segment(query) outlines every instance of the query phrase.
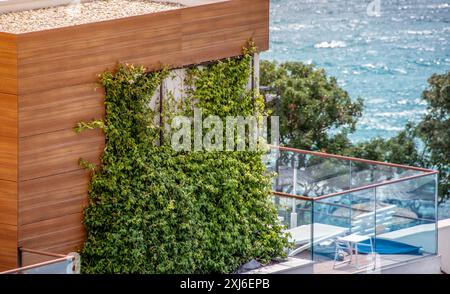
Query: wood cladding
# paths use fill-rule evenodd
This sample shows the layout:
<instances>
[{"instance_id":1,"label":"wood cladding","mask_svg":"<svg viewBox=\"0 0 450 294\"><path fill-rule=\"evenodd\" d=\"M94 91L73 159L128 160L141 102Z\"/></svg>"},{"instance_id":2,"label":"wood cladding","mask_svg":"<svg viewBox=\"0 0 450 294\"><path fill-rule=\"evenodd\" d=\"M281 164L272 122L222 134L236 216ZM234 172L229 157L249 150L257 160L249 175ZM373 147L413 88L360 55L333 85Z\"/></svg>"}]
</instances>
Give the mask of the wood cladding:
<instances>
[{"instance_id":1,"label":"wood cladding","mask_svg":"<svg viewBox=\"0 0 450 294\"><path fill-rule=\"evenodd\" d=\"M84 236L84 230L82 222L83 220L83 216L81 212L78 213L66 215L20 226L19 235L19 245L28 248L39 248L43 250L64 244L64 243L78 241L78 244L81 244Z\"/></svg>"},{"instance_id":2,"label":"wood cladding","mask_svg":"<svg viewBox=\"0 0 450 294\"><path fill-rule=\"evenodd\" d=\"M18 132L17 128L18 112L17 106L18 100L16 95L0 93L0 137L4 137L17 138Z\"/></svg>"},{"instance_id":3,"label":"wood cladding","mask_svg":"<svg viewBox=\"0 0 450 294\"><path fill-rule=\"evenodd\" d=\"M18 84L17 80L18 72L18 63L17 42L17 38L15 35L0 33L0 93L5 94L17 94L18 90Z\"/></svg>"},{"instance_id":4,"label":"wood cladding","mask_svg":"<svg viewBox=\"0 0 450 294\"><path fill-rule=\"evenodd\" d=\"M19 56L20 94L34 93L51 89L60 88L91 82L97 74L113 67L118 61L145 65L150 69L156 69L164 65L176 67L239 55L242 47L248 39L253 38L261 50L268 49L268 7L265 0L240 0L174 10L110 21L81 25L75 30L71 27L19 35Z\"/></svg>"},{"instance_id":5,"label":"wood cladding","mask_svg":"<svg viewBox=\"0 0 450 294\"><path fill-rule=\"evenodd\" d=\"M0 271L10 269L16 266L17 262L17 225L12 225L0 224Z\"/></svg>"},{"instance_id":6,"label":"wood cladding","mask_svg":"<svg viewBox=\"0 0 450 294\"><path fill-rule=\"evenodd\" d=\"M21 182L28 180L74 171L80 169L78 162L80 158L99 164L99 156L102 152L104 148L104 138L100 130L91 131L87 131L80 134L75 133L72 128L65 130L46 133L23 138L20 138L19 144L20 160L19 178Z\"/></svg>"},{"instance_id":7,"label":"wood cladding","mask_svg":"<svg viewBox=\"0 0 450 294\"><path fill-rule=\"evenodd\" d=\"M17 225L18 215L18 126L17 66L18 62L17 53L17 36L0 33L0 271L10 268L15 266L17 261L17 240L18 229Z\"/></svg>"},{"instance_id":8,"label":"wood cladding","mask_svg":"<svg viewBox=\"0 0 450 294\"><path fill-rule=\"evenodd\" d=\"M20 222L19 225L34 223L61 216L80 212L82 207L87 206L86 189L90 180L90 176L89 172L82 170L76 170L74 171L21 182L21 195L19 205ZM45 215L40 211L46 211Z\"/></svg>"},{"instance_id":9,"label":"wood cladding","mask_svg":"<svg viewBox=\"0 0 450 294\"><path fill-rule=\"evenodd\" d=\"M175 68L240 55L242 48L249 39L253 39L260 51L268 49L269 23L269 0L230 0L214 3L96 23L15 35L0 33L0 186L0 232L3 225L8 228L0 236L0 268L16 266L17 246L62 253L78 250L82 245L85 235L82 223L82 212L87 203L89 173L79 167L78 160L82 158L98 163L105 144L102 132L91 130L78 135L72 130L77 122L103 118L105 114L103 89L97 83L99 73L113 69L119 63L131 63L145 66L150 70L160 69L164 66ZM39 261L39 257L27 254L25 264Z\"/></svg>"},{"instance_id":10,"label":"wood cladding","mask_svg":"<svg viewBox=\"0 0 450 294\"><path fill-rule=\"evenodd\" d=\"M17 163L17 138L5 137L0 137L0 179L5 180L16 182L17 180L17 172L18 168Z\"/></svg>"},{"instance_id":11,"label":"wood cladding","mask_svg":"<svg viewBox=\"0 0 450 294\"><path fill-rule=\"evenodd\" d=\"M17 212L18 208L17 199L17 182L8 181L0 180L0 212L1 210L0 219L0 224L3 224L17 226Z\"/></svg>"},{"instance_id":12,"label":"wood cladding","mask_svg":"<svg viewBox=\"0 0 450 294\"><path fill-rule=\"evenodd\" d=\"M64 88L59 88L43 92L39 92L21 96L20 101L20 120L19 131L20 137L27 137L44 133L70 129L74 127L74 122L84 121L88 121L96 119L102 119L104 116L104 92L94 83L87 83Z\"/></svg>"}]
</instances>

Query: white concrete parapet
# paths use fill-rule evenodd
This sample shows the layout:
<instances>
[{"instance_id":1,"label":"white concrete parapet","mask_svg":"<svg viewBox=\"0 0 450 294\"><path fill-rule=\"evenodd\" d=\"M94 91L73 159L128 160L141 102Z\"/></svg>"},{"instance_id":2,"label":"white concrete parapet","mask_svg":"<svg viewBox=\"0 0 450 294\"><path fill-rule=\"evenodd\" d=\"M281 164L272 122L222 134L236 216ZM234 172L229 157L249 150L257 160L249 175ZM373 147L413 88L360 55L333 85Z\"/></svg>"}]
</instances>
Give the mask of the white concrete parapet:
<instances>
[{"instance_id":1,"label":"white concrete parapet","mask_svg":"<svg viewBox=\"0 0 450 294\"><path fill-rule=\"evenodd\" d=\"M441 257L441 270L445 273L450 274L450 219L446 219L438 222L438 252Z\"/></svg>"}]
</instances>

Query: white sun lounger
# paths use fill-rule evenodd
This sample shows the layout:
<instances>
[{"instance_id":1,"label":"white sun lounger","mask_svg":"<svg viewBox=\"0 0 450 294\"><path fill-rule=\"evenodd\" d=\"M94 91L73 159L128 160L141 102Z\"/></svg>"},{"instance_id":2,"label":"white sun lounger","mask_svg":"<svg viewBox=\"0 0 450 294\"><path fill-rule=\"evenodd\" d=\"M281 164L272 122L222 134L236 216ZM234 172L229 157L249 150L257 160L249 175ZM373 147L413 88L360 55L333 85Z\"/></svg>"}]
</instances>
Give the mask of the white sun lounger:
<instances>
[{"instance_id":1,"label":"white sun lounger","mask_svg":"<svg viewBox=\"0 0 450 294\"><path fill-rule=\"evenodd\" d=\"M344 235L348 232L348 228L342 227L319 223L314 223L314 239L311 243L311 233L312 225L304 225L294 228L285 231L291 234L291 240L295 245L300 246L289 253L290 256L293 256L299 253L308 249L313 245L316 245L328 240Z\"/></svg>"}]
</instances>

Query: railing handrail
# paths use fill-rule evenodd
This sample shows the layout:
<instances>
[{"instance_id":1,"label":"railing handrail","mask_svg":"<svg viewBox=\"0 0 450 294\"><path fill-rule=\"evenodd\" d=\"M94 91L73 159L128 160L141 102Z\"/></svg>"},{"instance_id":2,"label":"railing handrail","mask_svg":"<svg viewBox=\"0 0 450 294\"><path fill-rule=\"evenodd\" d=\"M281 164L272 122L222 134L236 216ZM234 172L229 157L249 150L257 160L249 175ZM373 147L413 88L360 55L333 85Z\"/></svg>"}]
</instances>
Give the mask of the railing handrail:
<instances>
[{"instance_id":1,"label":"railing handrail","mask_svg":"<svg viewBox=\"0 0 450 294\"><path fill-rule=\"evenodd\" d=\"M362 208L353 207L349 205L334 203L324 202L316 201L320 204L342 208L360 212L365 213L372 212L375 210L371 210ZM397 218L401 218L411 220L424 221L429 222L433 222L437 221L435 219L431 219L415 217L406 216L406 215L393 214L392 216ZM330 215L330 216L338 218L349 218L346 216L340 216ZM379 210L379 208L376 209Z\"/></svg>"},{"instance_id":2,"label":"railing handrail","mask_svg":"<svg viewBox=\"0 0 450 294\"><path fill-rule=\"evenodd\" d=\"M316 201L325 199L338 196L371 189L392 184L414 179L436 174L439 172L437 171L429 171L431 172L405 177L381 182L367 185L342 191L314 197L302 195L296 195L282 192L272 191L272 194L289 198L293 198L301 200Z\"/></svg>"},{"instance_id":3,"label":"railing handrail","mask_svg":"<svg viewBox=\"0 0 450 294\"><path fill-rule=\"evenodd\" d=\"M381 165L390 167L394 167L412 170L419 171L427 173L437 173L437 171L430 169L422 168L418 167L414 167L406 165L389 163L377 161L358 158L346 156L331 154L322 152L305 150L288 147L279 146L271 145L267 145L272 149L280 149L278 150L288 151L296 153L303 154L313 155L325 158L330 158L339 159L347 161L359 162L364 163L377 165Z\"/></svg>"}]
</instances>

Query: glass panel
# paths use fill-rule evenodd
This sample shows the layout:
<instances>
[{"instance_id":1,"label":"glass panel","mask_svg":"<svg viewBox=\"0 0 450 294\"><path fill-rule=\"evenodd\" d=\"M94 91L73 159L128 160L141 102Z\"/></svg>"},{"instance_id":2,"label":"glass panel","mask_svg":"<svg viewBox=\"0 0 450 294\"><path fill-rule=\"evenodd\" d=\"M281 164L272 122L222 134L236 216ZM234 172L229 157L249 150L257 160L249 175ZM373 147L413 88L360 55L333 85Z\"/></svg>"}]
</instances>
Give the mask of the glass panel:
<instances>
[{"instance_id":1,"label":"glass panel","mask_svg":"<svg viewBox=\"0 0 450 294\"><path fill-rule=\"evenodd\" d=\"M359 235L364 236L373 237L375 233L375 189L368 189L352 193L350 195L351 211L350 209L351 217L351 222L350 233Z\"/></svg>"},{"instance_id":2,"label":"glass panel","mask_svg":"<svg viewBox=\"0 0 450 294\"><path fill-rule=\"evenodd\" d=\"M27 274L73 274L73 260L66 260L64 261L58 262L38 267L35 268L22 271L22 273Z\"/></svg>"},{"instance_id":3,"label":"glass panel","mask_svg":"<svg viewBox=\"0 0 450 294\"><path fill-rule=\"evenodd\" d=\"M313 253L314 260L333 260L335 257L335 249L336 251L335 240L339 237L343 237L349 233L351 222L350 194L342 195L315 201L313 202L314 210L314 227L313 225L314 247Z\"/></svg>"},{"instance_id":4,"label":"glass panel","mask_svg":"<svg viewBox=\"0 0 450 294\"><path fill-rule=\"evenodd\" d=\"M378 175L376 165L357 162L353 162L352 165L351 175L352 179L352 188L356 188L368 185L373 183L378 179Z\"/></svg>"},{"instance_id":5,"label":"glass panel","mask_svg":"<svg viewBox=\"0 0 450 294\"><path fill-rule=\"evenodd\" d=\"M438 216L439 220L450 219L450 199L445 199L447 200L442 200L442 201L438 203Z\"/></svg>"},{"instance_id":6,"label":"glass panel","mask_svg":"<svg viewBox=\"0 0 450 294\"><path fill-rule=\"evenodd\" d=\"M377 189L377 214L381 214L377 222L377 239L376 246L377 252L387 259L403 260L416 256L427 254L436 254L436 242L437 238L436 225L436 187L436 175L430 175L401 182L379 187ZM380 212L384 209L384 213Z\"/></svg>"},{"instance_id":7,"label":"glass panel","mask_svg":"<svg viewBox=\"0 0 450 294\"><path fill-rule=\"evenodd\" d=\"M274 191L297 195L313 197L320 196L349 189L350 187L350 162L345 160L308 155L289 151L280 151L278 152L271 152L266 159L266 164L269 172L277 173L274 179Z\"/></svg>"},{"instance_id":8,"label":"glass panel","mask_svg":"<svg viewBox=\"0 0 450 294\"><path fill-rule=\"evenodd\" d=\"M350 194L351 210L351 220L350 235L346 237L350 239L349 244L353 251L352 262L352 266L358 269L364 268L366 269L370 269L374 267L374 251L376 220L378 217L375 207L376 199L376 189L372 188L356 192Z\"/></svg>"},{"instance_id":9,"label":"glass panel","mask_svg":"<svg viewBox=\"0 0 450 294\"><path fill-rule=\"evenodd\" d=\"M303 195L311 197L321 196L350 189L350 162L345 160L300 154L297 154L298 181L297 186L297 191Z\"/></svg>"},{"instance_id":10,"label":"glass panel","mask_svg":"<svg viewBox=\"0 0 450 294\"><path fill-rule=\"evenodd\" d=\"M312 259L311 242L312 237L311 226L312 222L311 201L301 200L293 198L274 196L273 199L278 212L278 219L286 227L286 232L290 233L290 240L295 244L295 249L291 251L290 255L295 255L307 259Z\"/></svg>"},{"instance_id":11,"label":"glass panel","mask_svg":"<svg viewBox=\"0 0 450 294\"><path fill-rule=\"evenodd\" d=\"M296 182L295 180L298 176L298 169L293 167L295 166L296 153L292 152L288 152L280 151L274 165L273 171L276 173L276 177L274 179L274 191L286 193L296 195L301 195L301 193L295 193L295 186Z\"/></svg>"},{"instance_id":12,"label":"glass panel","mask_svg":"<svg viewBox=\"0 0 450 294\"><path fill-rule=\"evenodd\" d=\"M352 161L352 188L356 188L361 187L368 185L379 183L390 180L408 177L422 173L421 171L417 171L409 169L378 164L371 164L360 162Z\"/></svg>"}]
</instances>

